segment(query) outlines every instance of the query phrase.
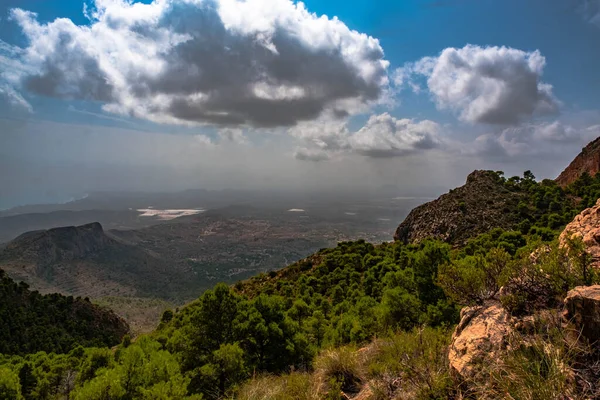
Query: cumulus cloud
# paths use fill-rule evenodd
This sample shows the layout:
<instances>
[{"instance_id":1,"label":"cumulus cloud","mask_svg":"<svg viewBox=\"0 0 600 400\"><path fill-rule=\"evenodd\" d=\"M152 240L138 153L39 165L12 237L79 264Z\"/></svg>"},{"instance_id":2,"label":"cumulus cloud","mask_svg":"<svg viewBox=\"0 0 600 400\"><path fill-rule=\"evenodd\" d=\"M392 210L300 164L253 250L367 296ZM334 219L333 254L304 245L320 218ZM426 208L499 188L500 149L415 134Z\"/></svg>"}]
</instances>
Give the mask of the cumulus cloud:
<instances>
[{"instance_id":1,"label":"cumulus cloud","mask_svg":"<svg viewBox=\"0 0 600 400\"><path fill-rule=\"evenodd\" d=\"M237 144L247 144L248 141L242 129L236 128L223 128L218 131L218 133L221 142L227 142Z\"/></svg>"},{"instance_id":2,"label":"cumulus cloud","mask_svg":"<svg viewBox=\"0 0 600 400\"><path fill-rule=\"evenodd\" d=\"M365 124L357 132L351 132L345 123L334 121L318 121L299 125L289 130L290 134L303 142L305 146L296 150L295 155L297 159L313 161L321 161L329 159L333 156L354 153L369 157L400 157L435 148L439 146L441 142L438 135L440 129L439 124L429 120L417 121L409 119L398 119L387 113L372 115Z\"/></svg>"},{"instance_id":3,"label":"cumulus cloud","mask_svg":"<svg viewBox=\"0 0 600 400\"><path fill-rule=\"evenodd\" d=\"M416 121L408 119L397 119L386 113L371 116L365 125L360 130L350 137L351 146L354 151L360 154L373 157L385 157L402 156L438 147L440 141L437 137L439 130L439 125L431 120Z\"/></svg>"},{"instance_id":4,"label":"cumulus cloud","mask_svg":"<svg viewBox=\"0 0 600 400\"><path fill-rule=\"evenodd\" d=\"M21 58L36 70L24 77L25 88L35 93L62 98L93 100L103 102L105 111L142 118L161 123L244 125L259 127L289 126L301 121L314 119L325 113L346 116L380 100L388 85L388 64L377 39L349 29L341 20L311 14L303 4L285 0L156 0L147 5L126 0L95 0L93 6L86 7L85 14L90 20L90 25L80 26L65 18L46 23L38 22L36 14L19 9L12 9L12 17L21 27L30 42Z\"/></svg>"},{"instance_id":5,"label":"cumulus cloud","mask_svg":"<svg viewBox=\"0 0 600 400\"><path fill-rule=\"evenodd\" d=\"M471 145L462 146L462 153L489 157L496 159L509 159L559 153L570 147L578 148L593 138L595 127L577 128L559 121L530 124L524 124L520 126L507 128L498 133L488 133L477 137Z\"/></svg>"},{"instance_id":6,"label":"cumulus cloud","mask_svg":"<svg viewBox=\"0 0 600 400\"><path fill-rule=\"evenodd\" d=\"M294 157L299 160L305 161L309 161L318 162L328 160L331 158L330 152L319 148L315 148L299 147L294 151Z\"/></svg>"},{"instance_id":7,"label":"cumulus cloud","mask_svg":"<svg viewBox=\"0 0 600 400\"><path fill-rule=\"evenodd\" d=\"M340 121L333 119L326 118L313 121L305 122L289 129L288 133L292 136L311 145L312 147L324 150L333 151L345 150L349 148L348 138L349 132L345 121Z\"/></svg>"},{"instance_id":8,"label":"cumulus cloud","mask_svg":"<svg viewBox=\"0 0 600 400\"><path fill-rule=\"evenodd\" d=\"M552 93L552 86L540 80L545 66L545 59L539 51L527 52L509 47L484 47L468 45L462 48L445 48L437 58L427 57L414 63L410 63L394 73L394 83L411 87L415 91L419 91L420 87L415 81L415 77L422 76L427 78L427 88L439 109L448 109L456 112L461 120L473 123L502 124L516 124L534 115L551 114L558 112L559 103Z\"/></svg>"}]
</instances>

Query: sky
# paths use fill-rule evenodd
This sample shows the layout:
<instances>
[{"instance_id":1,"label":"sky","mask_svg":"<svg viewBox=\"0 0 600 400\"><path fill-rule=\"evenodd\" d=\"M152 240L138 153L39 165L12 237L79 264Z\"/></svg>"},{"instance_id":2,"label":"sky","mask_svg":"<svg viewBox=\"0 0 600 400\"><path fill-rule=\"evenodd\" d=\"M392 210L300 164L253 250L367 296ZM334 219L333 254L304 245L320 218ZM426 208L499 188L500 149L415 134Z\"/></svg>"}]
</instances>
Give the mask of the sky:
<instances>
[{"instance_id":1,"label":"sky","mask_svg":"<svg viewBox=\"0 0 600 400\"><path fill-rule=\"evenodd\" d=\"M538 178L555 178L585 144L600 134L600 0L412 0L394 1L340 0L295 2L287 0L159 0L138 2L131 0L1 0L0 5L0 209L22 204L66 201L96 190L174 191L193 188L328 191L391 189L401 195L436 195L463 182L473 169L495 169L512 176L531 169Z\"/></svg>"}]
</instances>

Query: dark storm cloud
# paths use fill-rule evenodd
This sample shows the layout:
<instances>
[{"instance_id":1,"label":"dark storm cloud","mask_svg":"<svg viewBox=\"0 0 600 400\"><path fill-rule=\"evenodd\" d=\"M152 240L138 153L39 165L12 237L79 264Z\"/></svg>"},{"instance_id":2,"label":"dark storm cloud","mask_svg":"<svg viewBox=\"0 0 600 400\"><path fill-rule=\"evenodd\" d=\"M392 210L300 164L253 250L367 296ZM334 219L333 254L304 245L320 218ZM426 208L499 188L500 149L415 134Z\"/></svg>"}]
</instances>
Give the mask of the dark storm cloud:
<instances>
[{"instance_id":1,"label":"dark storm cloud","mask_svg":"<svg viewBox=\"0 0 600 400\"><path fill-rule=\"evenodd\" d=\"M333 115L350 115L381 98L387 86L387 62L376 39L349 29L341 21L311 14L302 5L286 0L269 1L259 0L155 0L152 4L131 3L114 0L96 0L94 11L87 11L92 23L88 26L78 26L68 19L58 19L47 24L40 24L35 14L17 9L11 13L31 42L23 58L38 71L25 77L25 85L30 91L47 96L102 101L106 111L167 123L207 123L221 125L249 125L257 127L290 126L300 121L315 119L326 111Z\"/></svg>"}]
</instances>

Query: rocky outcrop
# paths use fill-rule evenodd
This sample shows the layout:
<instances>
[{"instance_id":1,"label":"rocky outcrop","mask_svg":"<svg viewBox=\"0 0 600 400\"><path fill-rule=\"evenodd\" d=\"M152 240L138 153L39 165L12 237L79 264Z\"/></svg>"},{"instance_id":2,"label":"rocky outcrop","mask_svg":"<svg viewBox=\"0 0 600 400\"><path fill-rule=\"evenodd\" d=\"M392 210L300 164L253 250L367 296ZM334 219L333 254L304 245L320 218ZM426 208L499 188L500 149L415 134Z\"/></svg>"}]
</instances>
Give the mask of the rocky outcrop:
<instances>
[{"instance_id":1,"label":"rocky outcrop","mask_svg":"<svg viewBox=\"0 0 600 400\"><path fill-rule=\"evenodd\" d=\"M582 286L569 291L564 301L568 319L572 322L581 334L588 342L597 346L600 344L600 285L586 287Z\"/></svg>"},{"instance_id":2,"label":"rocky outcrop","mask_svg":"<svg viewBox=\"0 0 600 400\"><path fill-rule=\"evenodd\" d=\"M462 308L461 313L461 320L452 337L448 358L451 369L464 379L472 378L477 372L476 364L486 360L493 360L506 345L508 336L513 329L510 322L510 315L501 305L499 301L491 300L482 306Z\"/></svg>"},{"instance_id":3,"label":"rocky outcrop","mask_svg":"<svg viewBox=\"0 0 600 400\"><path fill-rule=\"evenodd\" d=\"M0 252L0 267L13 279L26 282L34 289L44 293L58 292L71 295L94 298L108 296L154 296L166 298L171 293L179 293L185 282L190 281L191 272L186 269L180 268L171 260L158 257L143 249L105 232L98 222L75 227L62 227L25 233L7 244Z\"/></svg>"},{"instance_id":4,"label":"rocky outcrop","mask_svg":"<svg viewBox=\"0 0 600 400\"><path fill-rule=\"evenodd\" d=\"M515 228L520 221L519 215L516 211L523 194L509 191L495 172L479 170L469 174L465 185L455 189L433 201L422 205L412 210L405 220L399 225L394 236L395 240L402 241L406 243L416 243L428 238L439 239L454 244L463 244L468 239L497 227L508 229Z\"/></svg>"},{"instance_id":5,"label":"rocky outcrop","mask_svg":"<svg viewBox=\"0 0 600 400\"><path fill-rule=\"evenodd\" d=\"M556 178L556 182L563 187L568 185L576 180L585 172L593 176L600 170L600 138L598 138L588 144L560 175Z\"/></svg>"},{"instance_id":6,"label":"rocky outcrop","mask_svg":"<svg viewBox=\"0 0 600 400\"><path fill-rule=\"evenodd\" d=\"M62 227L46 230L34 231L23 234L7 244L3 252L5 256L17 255L21 258L27 258L32 257L46 263L50 263L62 261L81 259L98 251L106 248L115 241L104 234L102 226L96 222L80 226Z\"/></svg>"},{"instance_id":7,"label":"rocky outcrop","mask_svg":"<svg viewBox=\"0 0 600 400\"><path fill-rule=\"evenodd\" d=\"M581 238L585 246L586 250L591 256L591 265L596 268L600 268L600 198L596 205L583 211L575 217L573 221L569 223L561 234L559 239L561 246L566 246L569 238Z\"/></svg>"}]
</instances>

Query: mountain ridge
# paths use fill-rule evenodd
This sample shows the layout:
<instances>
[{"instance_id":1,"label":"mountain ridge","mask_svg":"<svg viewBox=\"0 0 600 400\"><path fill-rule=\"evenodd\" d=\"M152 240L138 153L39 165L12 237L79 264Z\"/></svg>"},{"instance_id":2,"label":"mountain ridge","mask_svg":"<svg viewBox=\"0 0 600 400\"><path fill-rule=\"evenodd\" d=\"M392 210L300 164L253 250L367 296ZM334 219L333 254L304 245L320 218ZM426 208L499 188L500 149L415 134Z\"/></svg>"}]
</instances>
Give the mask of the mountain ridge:
<instances>
[{"instance_id":1,"label":"mountain ridge","mask_svg":"<svg viewBox=\"0 0 600 400\"><path fill-rule=\"evenodd\" d=\"M584 173L586 173L593 177L600 171L600 137L587 144L582 150L562 172L555 180L561 187L567 186L579 178Z\"/></svg>"}]
</instances>

